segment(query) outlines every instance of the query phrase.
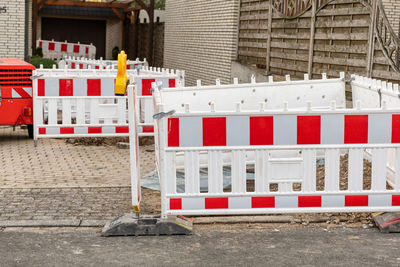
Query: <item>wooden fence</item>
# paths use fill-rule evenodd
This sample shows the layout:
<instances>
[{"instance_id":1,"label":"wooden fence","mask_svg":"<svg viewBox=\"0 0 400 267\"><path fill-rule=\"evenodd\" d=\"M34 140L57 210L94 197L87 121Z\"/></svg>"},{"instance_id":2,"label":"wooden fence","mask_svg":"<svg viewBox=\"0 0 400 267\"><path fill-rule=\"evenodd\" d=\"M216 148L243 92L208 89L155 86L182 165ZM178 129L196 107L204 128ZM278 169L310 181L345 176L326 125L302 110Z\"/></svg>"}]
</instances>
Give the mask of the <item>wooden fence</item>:
<instances>
[{"instance_id":1,"label":"wooden fence","mask_svg":"<svg viewBox=\"0 0 400 267\"><path fill-rule=\"evenodd\" d=\"M400 44L398 36L392 30L384 12L381 0L300 0L296 1L280 0L241 0L241 7L238 56L239 60L248 64L256 64L261 68L265 68L268 74L282 75L289 74L296 77L303 77L303 73L308 73L312 78L326 72L329 76L337 77L341 71L348 73L355 73L366 76L400 82L398 55Z\"/></svg>"}]
</instances>

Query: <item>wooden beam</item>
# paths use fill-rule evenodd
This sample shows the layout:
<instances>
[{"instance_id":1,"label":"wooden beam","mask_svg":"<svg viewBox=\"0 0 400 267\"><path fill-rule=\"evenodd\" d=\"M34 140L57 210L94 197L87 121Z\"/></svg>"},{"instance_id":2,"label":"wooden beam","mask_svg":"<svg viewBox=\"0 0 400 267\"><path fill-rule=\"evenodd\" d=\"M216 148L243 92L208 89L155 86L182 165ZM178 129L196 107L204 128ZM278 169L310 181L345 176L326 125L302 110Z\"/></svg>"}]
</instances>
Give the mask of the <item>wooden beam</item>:
<instances>
[{"instance_id":1,"label":"wooden beam","mask_svg":"<svg viewBox=\"0 0 400 267\"><path fill-rule=\"evenodd\" d=\"M37 30L38 9L38 7L37 0L32 0L32 41L32 55L35 55L36 51Z\"/></svg>"},{"instance_id":2,"label":"wooden beam","mask_svg":"<svg viewBox=\"0 0 400 267\"><path fill-rule=\"evenodd\" d=\"M373 0L371 12L371 22L369 26L368 43L368 47L367 62L366 69L367 75L368 77L372 77L373 71L373 62L375 46L375 39L376 41L375 35L376 21L377 13L378 9L377 0Z\"/></svg>"},{"instance_id":3,"label":"wooden beam","mask_svg":"<svg viewBox=\"0 0 400 267\"><path fill-rule=\"evenodd\" d=\"M47 0L44 5L61 6L70 6L89 7L95 7L114 8L120 8L124 9L129 7L129 3L121 3L117 2L113 3L103 2L84 2L78 1L58 0Z\"/></svg>"},{"instance_id":4,"label":"wooden beam","mask_svg":"<svg viewBox=\"0 0 400 267\"><path fill-rule=\"evenodd\" d=\"M267 42L267 46L266 65L266 75L268 75L270 74L270 70L271 50L271 43L272 35L271 37L272 31L272 17L273 19L272 12L272 8L273 10L272 4L272 0L269 0L268 15L268 31L267 33L268 37Z\"/></svg>"},{"instance_id":5,"label":"wooden beam","mask_svg":"<svg viewBox=\"0 0 400 267\"><path fill-rule=\"evenodd\" d=\"M112 12L122 21L126 20L125 19L125 18L124 14L122 14L115 8L111 8Z\"/></svg>"},{"instance_id":6,"label":"wooden beam","mask_svg":"<svg viewBox=\"0 0 400 267\"><path fill-rule=\"evenodd\" d=\"M312 79L312 74L314 50L315 32L316 14L317 4L315 0L312 0L312 14L311 18L310 35L309 46L308 65L308 74L310 79Z\"/></svg>"}]
</instances>

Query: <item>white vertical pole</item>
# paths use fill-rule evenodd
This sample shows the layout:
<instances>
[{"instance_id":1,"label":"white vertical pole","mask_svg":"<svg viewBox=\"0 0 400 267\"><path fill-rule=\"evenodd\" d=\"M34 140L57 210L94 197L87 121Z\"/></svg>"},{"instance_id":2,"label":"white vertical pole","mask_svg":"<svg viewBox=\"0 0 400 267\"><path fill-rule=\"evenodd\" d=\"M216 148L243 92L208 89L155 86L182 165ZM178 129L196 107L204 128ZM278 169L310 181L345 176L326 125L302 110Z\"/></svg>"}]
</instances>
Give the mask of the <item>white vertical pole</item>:
<instances>
[{"instance_id":1,"label":"white vertical pole","mask_svg":"<svg viewBox=\"0 0 400 267\"><path fill-rule=\"evenodd\" d=\"M139 149L137 131L137 111L136 90L135 86L130 85L128 88L128 107L129 129L130 155L131 184L132 202L133 207L135 212L140 213L141 190L140 185L140 172Z\"/></svg>"}]
</instances>

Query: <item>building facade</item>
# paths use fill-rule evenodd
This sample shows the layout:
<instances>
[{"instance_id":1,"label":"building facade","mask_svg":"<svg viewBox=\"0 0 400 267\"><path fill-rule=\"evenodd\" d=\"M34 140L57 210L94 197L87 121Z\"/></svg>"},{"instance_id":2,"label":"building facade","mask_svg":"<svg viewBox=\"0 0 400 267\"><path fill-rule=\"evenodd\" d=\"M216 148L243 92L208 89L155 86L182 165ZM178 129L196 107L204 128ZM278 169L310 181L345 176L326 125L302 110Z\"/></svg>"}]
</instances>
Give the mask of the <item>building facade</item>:
<instances>
[{"instance_id":1,"label":"building facade","mask_svg":"<svg viewBox=\"0 0 400 267\"><path fill-rule=\"evenodd\" d=\"M239 0L198 0L194 1L182 0L166 0L166 6L164 52L164 68L181 69L186 71L186 85L194 85L197 79L201 79L204 84L214 84L216 78L220 78L222 83L229 83L231 80L231 65L237 54L239 4Z\"/></svg>"},{"instance_id":2,"label":"building facade","mask_svg":"<svg viewBox=\"0 0 400 267\"><path fill-rule=\"evenodd\" d=\"M24 59L26 55L26 44L28 43L27 32L27 25L30 21L27 21L27 15L26 13L28 6L25 0L0 0L0 57L14 57Z\"/></svg>"}]
</instances>

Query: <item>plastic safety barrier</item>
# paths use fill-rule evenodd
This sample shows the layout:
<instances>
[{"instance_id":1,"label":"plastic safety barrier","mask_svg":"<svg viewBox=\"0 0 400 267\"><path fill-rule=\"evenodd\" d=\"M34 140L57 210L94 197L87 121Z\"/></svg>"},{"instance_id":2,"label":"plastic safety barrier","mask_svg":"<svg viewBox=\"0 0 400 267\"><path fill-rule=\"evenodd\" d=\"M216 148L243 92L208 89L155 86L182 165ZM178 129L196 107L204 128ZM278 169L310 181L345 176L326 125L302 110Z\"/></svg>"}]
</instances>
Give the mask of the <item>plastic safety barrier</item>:
<instances>
[{"instance_id":1,"label":"plastic safety barrier","mask_svg":"<svg viewBox=\"0 0 400 267\"><path fill-rule=\"evenodd\" d=\"M390 108L400 108L400 98L399 85L361 76L353 75L351 83L352 89L353 102L353 106L360 106L363 108L377 108L381 107ZM393 186L395 182L396 176L396 149L388 149L387 171L388 183ZM367 157L371 158L371 152L367 150L366 155Z\"/></svg>"},{"instance_id":2,"label":"plastic safety barrier","mask_svg":"<svg viewBox=\"0 0 400 267\"><path fill-rule=\"evenodd\" d=\"M155 90L153 97L156 118L155 129L156 151L162 198L162 216L174 215L247 214L271 213L400 211L400 109L375 108L363 109L359 106L353 109L344 109L344 78L339 79L292 81L259 84L202 86L175 89ZM388 187L387 165L389 149L395 150L395 181ZM133 204L139 204L140 196L137 165L132 164ZM372 174L364 177L363 170L367 152L371 154ZM300 151L300 160L289 161L290 151ZM317 176L317 164L324 166L325 176ZM184 180L177 181L177 169L185 173ZM246 175L252 169L255 181L251 184ZM311 90L324 82L332 87L320 85L327 91ZM347 168L347 177L340 176L341 168ZM224 182L227 178L232 186L224 189ZM231 176L225 177L225 167L230 170ZM131 142L131 155L135 153L136 148ZM135 95L134 87L130 87L130 95ZM205 186L202 176L207 173ZM135 127L133 119L129 127ZM305 99L299 102L299 95Z\"/></svg>"},{"instance_id":3,"label":"plastic safety barrier","mask_svg":"<svg viewBox=\"0 0 400 267\"><path fill-rule=\"evenodd\" d=\"M262 105L251 107L236 101L233 97L225 97L231 106L213 103L205 110L186 97L186 109L180 109L180 101L171 101L171 97L176 96L176 90L168 89L160 91L156 90L153 96L155 103L155 112L160 115L156 122L157 157L161 188L162 208L162 216L173 215L248 214L270 213L396 211L400 210L400 109L352 109L336 108L336 103L332 101L330 109L322 108L308 104L306 108L289 108L289 104L282 104L281 108L268 110ZM273 151L301 150L302 161L298 172L290 172L290 164L274 164ZM387 151L390 147L396 150L396 177L393 188L387 189L386 167L387 163ZM372 171L370 188L364 188L363 165L364 154L367 149L371 151L371 159ZM207 154L207 190L200 190L200 154ZM223 188L223 174L224 158L226 154L230 154L231 186L228 191ZM178 192L176 173L178 156L184 157L184 192ZM317 156L321 151L323 155L325 174L322 185L317 179ZM230 96L229 88L216 87L207 93L210 98L217 99L221 93ZM341 157L344 153L348 156L348 178L340 177ZM250 164L253 168L255 178L253 188L249 188L245 173ZM183 92L199 93L206 88L182 89ZM177 112L171 115L160 116L173 109ZM238 90L237 94L244 98L247 92ZM346 188L340 185L344 178L347 183ZM248 154L253 154L251 161Z\"/></svg>"},{"instance_id":4,"label":"plastic safety barrier","mask_svg":"<svg viewBox=\"0 0 400 267\"><path fill-rule=\"evenodd\" d=\"M58 66L62 69L66 67L70 69L98 69L117 68L118 61L114 60L105 60L101 59L99 60L84 58L67 57L59 61ZM135 60L127 60L127 70L141 69L144 67L148 67L148 63L145 58L142 62L138 59Z\"/></svg>"},{"instance_id":5,"label":"plastic safety barrier","mask_svg":"<svg viewBox=\"0 0 400 267\"><path fill-rule=\"evenodd\" d=\"M51 70L39 69L34 71L33 92L34 130L34 138L35 142L40 138L90 137L121 136L128 136L127 107L127 96L116 97L114 91L116 70L81 70L77 72L69 70ZM141 101L138 112L139 123L137 130L140 136L154 136L153 112L151 94L151 84L155 82L159 83L161 88L173 87L177 84L183 84L184 72L164 70L160 72L154 71L150 74L140 73L133 69L130 73L130 83L135 83L138 89L138 97Z\"/></svg>"},{"instance_id":6,"label":"plastic safety barrier","mask_svg":"<svg viewBox=\"0 0 400 267\"><path fill-rule=\"evenodd\" d=\"M40 39L36 41L36 47L42 47L43 54L46 58L50 58L60 60L67 56L81 57L83 56L90 59L95 58L96 54L96 47L92 44L88 45L88 44L73 43L63 42L59 42L52 40L51 41L47 40L40 40Z\"/></svg>"}]
</instances>

